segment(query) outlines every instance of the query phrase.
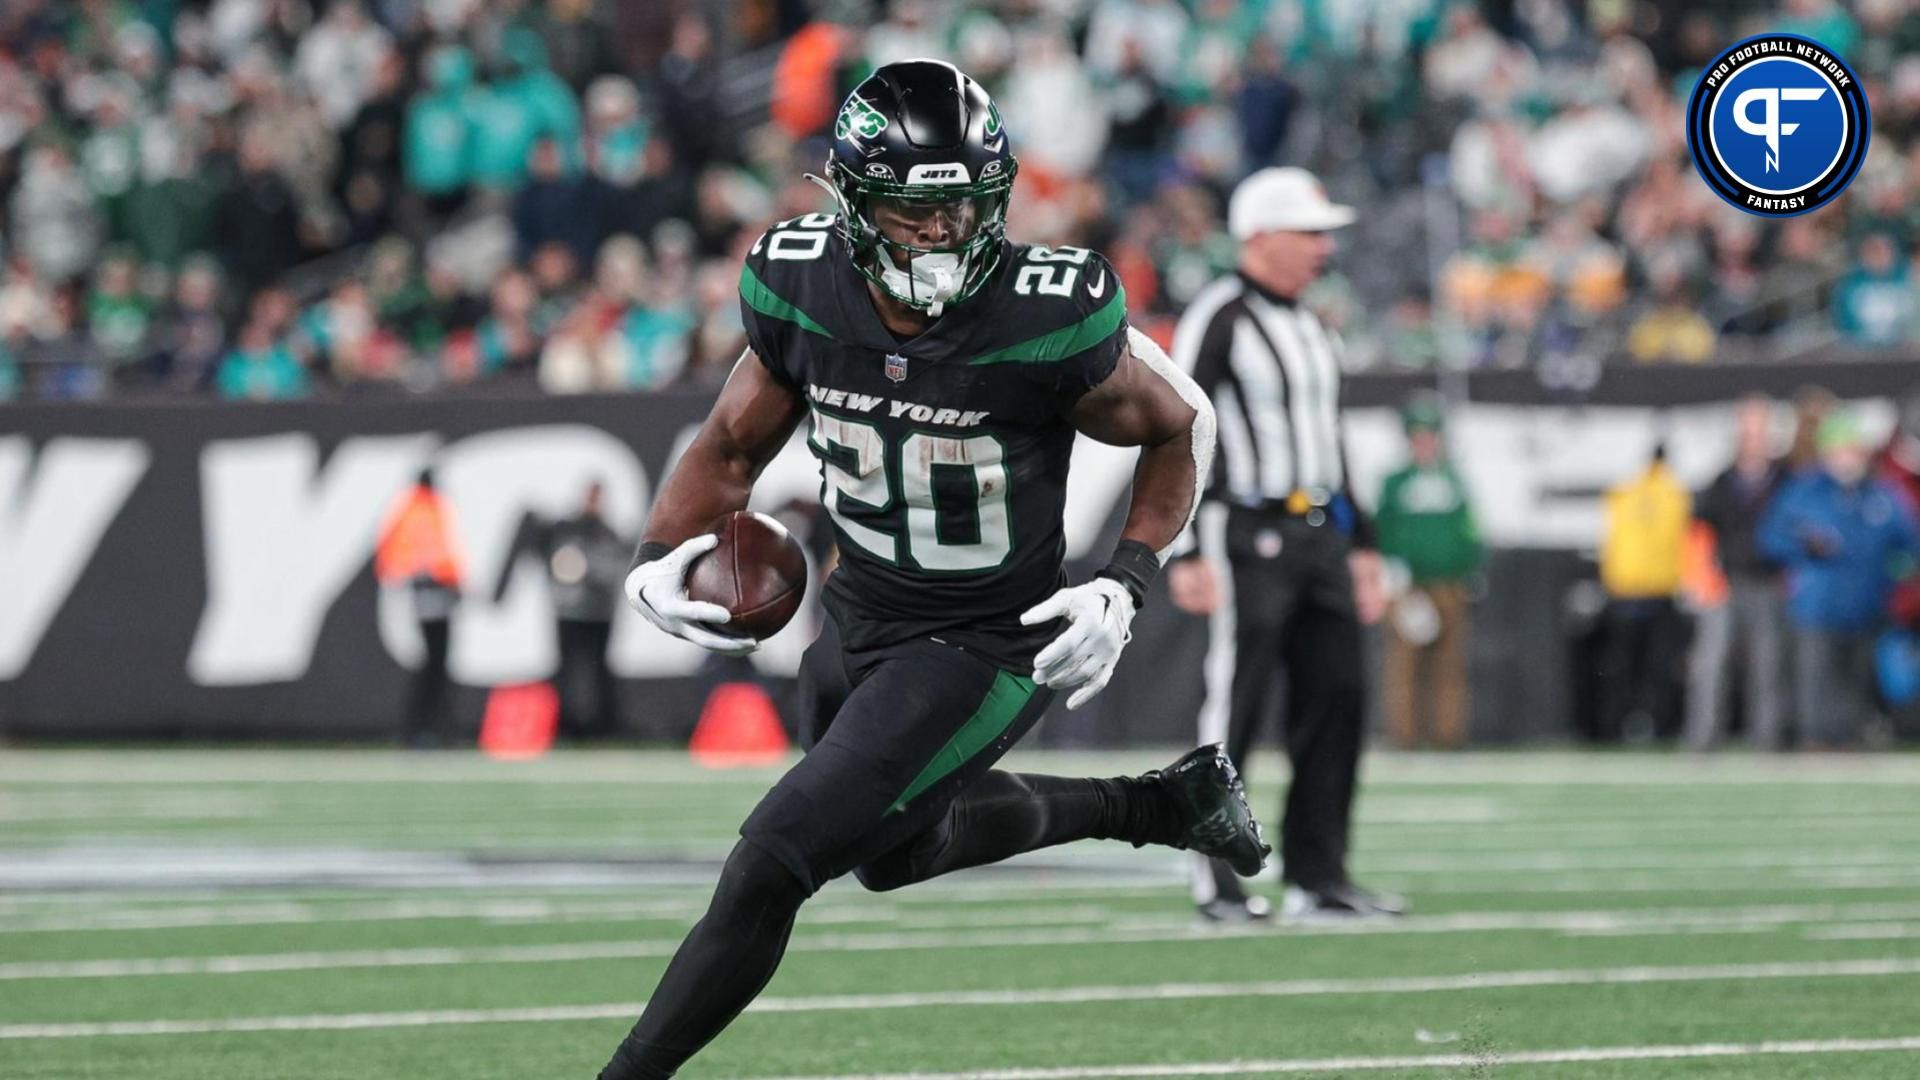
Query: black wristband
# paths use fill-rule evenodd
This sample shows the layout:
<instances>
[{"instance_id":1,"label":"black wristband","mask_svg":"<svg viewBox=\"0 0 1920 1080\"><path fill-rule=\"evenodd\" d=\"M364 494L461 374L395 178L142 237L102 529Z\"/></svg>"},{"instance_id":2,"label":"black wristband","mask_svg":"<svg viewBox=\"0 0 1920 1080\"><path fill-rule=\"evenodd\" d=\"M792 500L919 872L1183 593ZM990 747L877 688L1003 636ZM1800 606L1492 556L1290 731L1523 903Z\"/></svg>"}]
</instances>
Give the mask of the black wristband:
<instances>
[{"instance_id":1,"label":"black wristband","mask_svg":"<svg viewBox=\"0 0 1920 1080\"><path fill-rule=\"evenodd\" d=\"M658 541L642 542L638 548L628 572L642 564L655 561L669 554L674 550L673 546Z\"/></svg>"},{"instance_id":2,"label":"black wristband","mask_svg":"<svg viewBox=\"0 0 1920 1080\"><path fill-rule=\"evenodd\" d=\"M1135 603L1136 611L1142 608L1149 588L1161 569L1160 561L1155 551L1144 543L1136 540L1123 540L1117 546L1109 563L1094 576L1116 580L1125 587Z\"/></svg>"}]
</instances>

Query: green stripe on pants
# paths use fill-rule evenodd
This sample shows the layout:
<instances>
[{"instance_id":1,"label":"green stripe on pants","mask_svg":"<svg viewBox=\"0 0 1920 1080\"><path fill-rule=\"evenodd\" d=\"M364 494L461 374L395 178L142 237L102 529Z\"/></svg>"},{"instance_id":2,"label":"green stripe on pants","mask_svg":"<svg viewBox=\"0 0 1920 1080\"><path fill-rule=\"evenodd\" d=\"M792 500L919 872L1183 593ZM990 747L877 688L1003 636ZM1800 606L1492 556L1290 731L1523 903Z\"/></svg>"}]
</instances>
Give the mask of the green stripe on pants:
<instances>
[{"instance_id":1,"label":"green stripe on pants","mask_svg":"<svg viewBox=\"0 0 1920 1080\"><path fill-rule=\"evenodd\" d=\"M902 810L910 801L959 768L1006 731L1035 692L1033 679L1001 671L978 708L911 783L906 790L888 809L889 814Z\"/></svg>"}]
</instances>

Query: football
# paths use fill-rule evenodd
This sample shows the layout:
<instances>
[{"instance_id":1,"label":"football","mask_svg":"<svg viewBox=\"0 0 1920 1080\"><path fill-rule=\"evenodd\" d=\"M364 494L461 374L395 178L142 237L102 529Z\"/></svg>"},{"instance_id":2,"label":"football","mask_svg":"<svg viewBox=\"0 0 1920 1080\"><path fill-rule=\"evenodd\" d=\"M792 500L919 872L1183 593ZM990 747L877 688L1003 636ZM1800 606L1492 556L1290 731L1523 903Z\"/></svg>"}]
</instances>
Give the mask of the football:
<instances>
[{"instance_id":1,"label":"football","mask_svg":"<svg viewBox=\"0 0 1920 1080\"><path fill-rule=\"evenodd\" d=\"M728 514L712 530L720 536L720 545L696 559L689 568L686 588L691 599L719 604L732 613L732 619L722 627L724 632L764 640L781 630L795 615L805 595L808 571L804 550L786 527L767 515L744 511Z\"/></svg>"}]
</instances>

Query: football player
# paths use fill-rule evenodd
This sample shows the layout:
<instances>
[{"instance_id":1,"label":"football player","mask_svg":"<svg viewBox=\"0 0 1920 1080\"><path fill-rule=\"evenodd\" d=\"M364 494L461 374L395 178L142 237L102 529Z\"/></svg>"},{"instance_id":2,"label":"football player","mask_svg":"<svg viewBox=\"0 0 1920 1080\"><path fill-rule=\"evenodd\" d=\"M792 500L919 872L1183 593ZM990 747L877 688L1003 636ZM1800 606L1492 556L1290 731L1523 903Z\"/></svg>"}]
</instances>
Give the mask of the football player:
<instances>
[{"instance_id":1,"label":"football player","mask_svg":"<svg viewBox=\"0 0 1920 1080\"><path fill-rule=\"evenodd\" d=\"M718 542L705 531L722 515L745 507L755 477L805 419L842 557L823 594L830 622L801 663L801 741L807 752L746 818L705 917L691 931L600 1080L653 1080L671 1075L748 1005L776 970L801 903L828 882L851 871L867 888L884 891L1054 844L1099 837L1217 854L1251 877L1269 853L1232 765L1216 745L1143 776L1095 779L1020 774L991 768L1063 691L1076 709L1106 686L1142 600L1194 508L1213 452L1213 414L1204 397L1149 339L1128 329L1121 281L1095 252L1012 243L1004 230L1017 165L999 111L978 83L944 62L908 61L881 67L851 94L838 116L824 180L838 211L779 222L752 246L739 286L749 343L701 430L660 490L625 590L631 603L658 628L715 651L740 655L755 645L721 632L728 611L687 597L687 565ZM1106 568L1081 585L1065 584L1062 509L1075 433L1141 450L1122 538Z\"/></svg>"}]
</instances>

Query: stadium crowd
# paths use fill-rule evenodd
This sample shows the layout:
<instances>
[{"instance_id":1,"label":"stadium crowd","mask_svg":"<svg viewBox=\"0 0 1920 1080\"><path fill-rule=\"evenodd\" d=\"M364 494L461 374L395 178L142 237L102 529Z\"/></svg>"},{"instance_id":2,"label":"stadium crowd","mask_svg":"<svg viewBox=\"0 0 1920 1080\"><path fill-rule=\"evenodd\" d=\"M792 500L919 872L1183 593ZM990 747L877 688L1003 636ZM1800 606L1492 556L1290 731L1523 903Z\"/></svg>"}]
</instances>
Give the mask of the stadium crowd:
<instances>
[{"instance_id":1,"label":"stadium crowd","mask_svg":"<svg viewBox=\"0 0 1920 1080\"><path fill-rule=\"evenodd\" d=\"M1691 5L1665 0L1362 3L1260 0L740 0L653 0L16 0L0 12L0 397L73 400L152 390L269 399L382 387L424 390L485 380L534 381L552 392L712 383L741 346L733 290L741 251L768 221L820 207L801 171L817 166L840 94L872 64L919 54L949 57L986 82L1004 105L1023 165L1012 230L1027 239L1099 246L1122 270L1137 321L1157 329L1234 256L1221 224L1222 193L1253 168L1283 160L1312 166L1365 215L1314 301L1349 336L1353 366L1540 365L1568 355L1692 362L1852 343L1884 347L1919 337L1920 14L1899 0ZM1690 174L1679 115L1700 64L1726 43L1761 28L1806 32L1849 59L1865 80L1876 123L1868 165L1841 210L1767 225L1723 205Z\"/></svg>"},{"instance_id":2,"label":"stadium crowd","mask_svg":"<svg viewBox=\"0 0 1920 1080\"><path fill-rule=\"evenodd\" d=\"M1691 749L1705 751L1723 743L1736 715L1747 743L1756 750L1838 750L1885 744L1920 720L1920 389L1905 395L1894 431L1884 442L1868 436L1856 414L1824 391L1807 387L1793 401L1793 436L1783 449L1775 436L1784 412L1765 396L1751 395L1739 404L1729 462L1704 488L1691 492L1667 464L1664 446L1607 494L1604 532L1599 545L1599 575L1607 600L1590 643L1595 667L1604 674L1581 730L1594 741L1678 737Z\"/></svg>"}]
</instances>

